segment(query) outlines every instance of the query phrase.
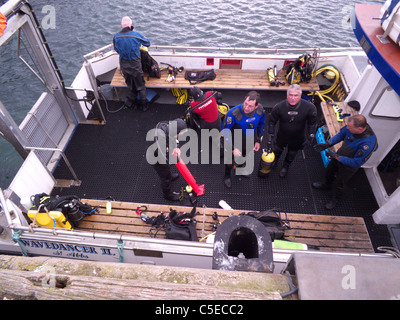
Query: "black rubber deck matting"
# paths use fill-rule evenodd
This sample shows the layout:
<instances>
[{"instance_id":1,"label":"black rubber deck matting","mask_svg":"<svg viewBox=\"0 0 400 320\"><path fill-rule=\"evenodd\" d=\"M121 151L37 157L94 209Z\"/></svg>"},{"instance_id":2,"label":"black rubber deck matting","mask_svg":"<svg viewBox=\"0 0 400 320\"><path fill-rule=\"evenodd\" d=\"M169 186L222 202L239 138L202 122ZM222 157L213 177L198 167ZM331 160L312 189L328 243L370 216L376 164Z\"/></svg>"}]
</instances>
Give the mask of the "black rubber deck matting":
<instances>
[{"instance_id":1,"label":"black rubber deck matting","mask_svg":"<svg viewBox=\"0 0 400 320\"><path fill-rule=\"evenodd\" d=\"M109 197L118 201L159 204L173 204L163 198L158 177L155 171L147 162L145 156L147 148L146 135L161 120L171 120L183 115L184 106L154 104L149 111L145 113L138 110L124 109L116 113L105 112L107 125L79 125L66 151L67 157L82 183L80 187L64 188L56 188L52 194L67 195L76 195L81 198L104 199ZM309 146L298 154L290 169L286 178L280 178L279 173L284 153L279 164L266 179L260 179L256 174L261 153L256 154L254 173L248 178L234 176L232 180L233 187L229 190L223 185L224 164L188 164L189 169L199 184L205 184L205 195L197 198L197 206L218 207L219 200L224 200L235 209L252 210L263 210L271 208L278 208L285 212L322 215L347 216L364 217L374 248L381 246L392 246L386 225L377 225L373 222L372 215L378 208L373 194L363 170L359 170L346 189L342 201L332 210L328 211L323 207L329 200L329 193L313 189L310 184L314 181L322 180L324 176L324 167L320 155ZM56 179L71 179L71 174L62 160L55 173ZM179 191L188 184L181 176L173 185L174 191ZM122 104L109 101L109 109L116 111ZM190 205L189 199L186 198L180 205ZM263 148L266 142L264 138ZM177 171L173 166L172 170Z\"/></svg>"}]
</instances>

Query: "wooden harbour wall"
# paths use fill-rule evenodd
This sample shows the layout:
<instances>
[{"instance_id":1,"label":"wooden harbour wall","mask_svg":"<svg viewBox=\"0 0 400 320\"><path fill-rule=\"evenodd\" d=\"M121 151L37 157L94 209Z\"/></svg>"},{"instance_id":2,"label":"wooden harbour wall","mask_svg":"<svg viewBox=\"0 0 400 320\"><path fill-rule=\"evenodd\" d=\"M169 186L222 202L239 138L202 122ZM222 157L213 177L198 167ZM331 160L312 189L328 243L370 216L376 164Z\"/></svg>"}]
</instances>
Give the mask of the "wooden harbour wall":
<instances>
[{"instance_id":1,"label":"wooden harbour wall","mask_svg":"<svg viewBox=\"0 0 400 320\"><path fill-rule=\"evenodd\" d=\"M21 257L0 255L0 300L159 300L163 302L169 300L281 300L281 294L290 291L289 283L287 277L279 274L210 270L201 269L114 263L97 262L43 257Z\"/></svg>"}]
</instances>

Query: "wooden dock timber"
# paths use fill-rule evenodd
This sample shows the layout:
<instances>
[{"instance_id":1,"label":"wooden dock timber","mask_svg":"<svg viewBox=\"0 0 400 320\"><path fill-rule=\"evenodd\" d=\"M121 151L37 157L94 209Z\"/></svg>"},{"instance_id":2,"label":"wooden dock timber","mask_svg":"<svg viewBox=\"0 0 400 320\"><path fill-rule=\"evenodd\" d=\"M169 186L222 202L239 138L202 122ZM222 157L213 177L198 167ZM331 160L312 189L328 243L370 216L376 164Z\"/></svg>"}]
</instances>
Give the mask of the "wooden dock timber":
<instances>
[{"instance_id":1,"label":"wooden dock timber","mask_svg":"<svg viewBox=\"0 0 400 320\"><path fill-rule=\"evenodd\" d=\"M317 248L322 251L328 251L362 253L373 253L374 250L367 231L363 218L357 217L344 217L287 213L291 229L285 231L285 236L286 240L303 243ZM111 214L106 214L106 205L107 201L82 199L86 202L93 206L98 207L99 213L84 218L81 222L78 229L87 231L135 236L149 237L150 225L143 222L136 211L144 205L147 206L146 214L150 217L157 216L162 212L168 215L171 207L179 212L191 213L192 207L173 206L122 202L111 202L112 206L112 210ZM212 208L198 207L196 219L197 223L196 229L199 240L212 233L212 226L216 221L211 217L216 212L221 223L231 215L237 215L244 212L249 212L244 210L228 210ZM164 238L164 232L158 232L157 237Z\"/></svg>"},{"instance_id":2,"label":"wooden dock timber","mask_svg":"<svg viewBox=\"0 0 400 320\"><path fill-rule=\"evenodd\" d=\"M7 300L163 300L281 300L281 294L291 291L288 280L285 275L250 272L225 271L132 264L96 262L58 258L38 257L23 257L0 255L0 300ZM296 299L296 295L291 295L289 299Z\"/></svg>"}]
</instances>

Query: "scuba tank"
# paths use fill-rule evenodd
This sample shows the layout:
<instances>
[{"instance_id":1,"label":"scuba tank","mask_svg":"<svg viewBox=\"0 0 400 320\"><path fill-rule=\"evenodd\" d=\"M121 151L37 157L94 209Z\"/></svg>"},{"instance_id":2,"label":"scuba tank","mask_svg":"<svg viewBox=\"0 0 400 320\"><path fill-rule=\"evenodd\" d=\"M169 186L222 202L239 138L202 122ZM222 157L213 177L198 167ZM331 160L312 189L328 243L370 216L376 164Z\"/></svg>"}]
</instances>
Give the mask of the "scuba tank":
<instances>
[{"instance_id":1,"label":"scuba tank","mask_svg":"<svg viewBox=\"0 0 400 320\"><path fill-rule=\"evenodd\" d=\"M276 82L274 69L271 67L267 69L268 76L270 84L270 86L276 86Z\"/></svg>"},{"instance_id":2,"label":"scuba tank","mask_svg":"<svg viewBox=\"0 0 400 320\"><path fill-rule=\"evenodd\" d=\"M271 171L275 160L275 155L271 148L267 148L269 149L263 149L263 152L260 161L259 167L258 176L262 178L266 178Z\"/></svg>"},{"instance_id":3,"label":"scuba tank","mask_svg":"<svg viewBox=\"0 0 400 320\"><path fill-rule=\"evenodd\" d=\"M218 109L220 118L223 119L229 111L230 109L229 105L228 105L225 103L220 103L222 104L218 104Z\"/></svg>"}]
</instances>

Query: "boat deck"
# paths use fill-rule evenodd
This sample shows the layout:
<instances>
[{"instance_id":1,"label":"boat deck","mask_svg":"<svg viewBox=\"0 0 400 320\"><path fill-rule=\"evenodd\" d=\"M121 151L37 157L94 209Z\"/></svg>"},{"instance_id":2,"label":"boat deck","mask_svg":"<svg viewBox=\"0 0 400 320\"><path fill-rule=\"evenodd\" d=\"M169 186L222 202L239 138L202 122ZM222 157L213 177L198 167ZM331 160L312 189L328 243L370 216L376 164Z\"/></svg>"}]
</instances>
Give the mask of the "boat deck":
<instances>
[{"instance_id":1,"label":"boat deck","mask_svg":"<svg viewBox=\"0 0 400 320\"><path fill-rule=\"evenodd\" d=\"M285 240L307 244L311 248L326 251L361 253L370 253L374 252L363 218L357 217L342 217L288 213L287 217L291 228L285 231ZM165 238L165 228L154 228L142 221L137 211L139 207L143 209L143 203L112 202L112 211L108 215L106 211L106 205L107 201L99 200L84 199L83 201L98 208L99 213L86 217L81 223L78 229L87 231L135 236ZM238 215L244 212L240 210L228 210L212 208L200 207L196 210L196 226L197 236L200 241L213 232L212 225L217 222L211 217L215 212L218 216L218 220L221 224L231 215ZM158 217L162 212L167 214L172 208L180 212L191 213L192 207L182 207L175 208L174 206L145 204L147 210L142 210L148 217ZM284 219L285 214L281 214Z\"/></svg>"},{"instance_id":2,"label":"boat deck","mask_svg":"<svg viewBox=\"0 0 400 320\"><path fill-rule=\"evenodd\" d=\"M174 203L163 199L159 179L155 171L147 162L145 156L147 147L146 135L159 121L174 119L183 115L185 107L174 104L167 105L154 103L146 114L138 110L124 109L115 113L105 112L107 125L79 125L66 151L67 157L82 183L79 187L63 188L55 188L53 194L66 195L72 194L84 199L113 200L120 202L145 203L157 205L191 206L191 201L186 196L181 203ZM385 225L377 225L373 222L372 214L378 207L364 172L360 170L349 183L342 200L334 210L328 211L324 206L329 200L329 193L312 189L311 182L323 179L325 170L320 155L310 145L298 154L285 180L279 177L280 163L267 179L260 179L255 172L248 178L234 176L231 190L223 185L224 164L188 164L189 169L199 184L205 184L205 194L197 199L197 208L219 208L218 202L223 199L233 208L240 211L256 211L277 208L282 212L315 216L315 223L308 230L309 234L327 231L318 229L323 223L317 219L321 216L348 217L359 217L363 219L375 252L379 246L391 246L390 236ZM276 103L284 98L285 92L266 97L262 95L267 114ZM61 161L54 174L57 179L72 179L65 162ZM172 184L174 191L180 191L188 183L181 177ZM99 219L104 219L103 225L128 218L100 215ZM108 110L118 110L123 103L108 100ZM93 218L87 217L82 226L94 227L89 221ZM255 159L255 171L257 168L261 154L257 153ZM342 238L341 241L325 239L324 241L343 242L348 241ZM130 219L137 218L136 214L128 213ZM261 146L265 148L266 138ZM171 169L177 172L176 168Z\"/></svg>"}]
</instances>

